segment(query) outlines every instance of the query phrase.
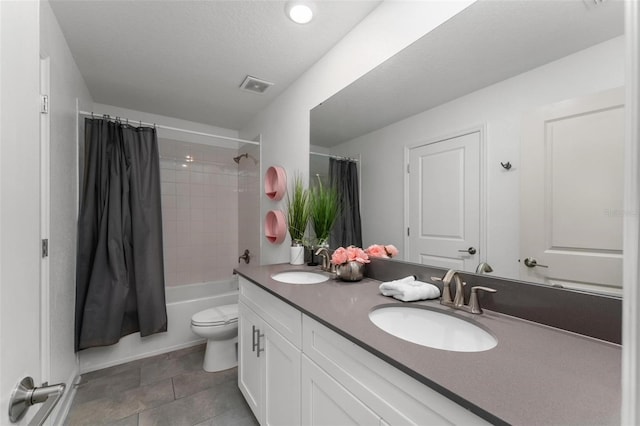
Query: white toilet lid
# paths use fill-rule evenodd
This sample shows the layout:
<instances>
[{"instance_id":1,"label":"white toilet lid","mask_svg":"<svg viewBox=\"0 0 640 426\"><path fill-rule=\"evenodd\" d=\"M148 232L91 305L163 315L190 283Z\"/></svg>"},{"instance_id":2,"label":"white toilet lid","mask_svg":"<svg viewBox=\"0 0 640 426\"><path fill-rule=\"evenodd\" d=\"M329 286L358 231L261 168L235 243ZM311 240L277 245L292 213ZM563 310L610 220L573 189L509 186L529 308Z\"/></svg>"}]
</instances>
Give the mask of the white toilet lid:
<instances>
[{"instance_id":1,"label":"white toilet lid","mask_svg":"<svg viewBox=\"0 0 640 426\"><path fill-rule=\"evenodd\" d=\"M192 325L208 326L225 325L238 322L238 304L229 304L215 307L199 312L193 315L192 320Z\"/></svg>"}]
</instances>

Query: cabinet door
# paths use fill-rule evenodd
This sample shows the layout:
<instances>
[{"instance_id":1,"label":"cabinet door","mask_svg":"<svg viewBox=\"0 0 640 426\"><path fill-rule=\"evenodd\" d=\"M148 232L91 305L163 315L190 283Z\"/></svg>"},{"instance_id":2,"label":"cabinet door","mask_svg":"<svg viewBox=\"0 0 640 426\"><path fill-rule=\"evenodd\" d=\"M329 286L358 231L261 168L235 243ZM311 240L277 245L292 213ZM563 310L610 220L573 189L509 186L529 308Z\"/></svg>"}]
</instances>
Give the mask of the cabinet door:
<instances>
[{"instance_id":1,"label":"cabinet door","mask_svg":"<svg viewBox=\"0 0 640 426\"><path fill-rule=\"evenodd\" d=\"M258 356L254 347L254 343L258 337L255 332L256 328L261 334L265 331L260 330L262 322L256 314L243 303L239 303L238 332L239 332L238 341L239 348L238 353L238 385L247 402L257 419L261 419L261 391L262 387L261 360Z\"/></svg>"},{"instance_id":2,"label":"cabinet door","mask_svg":"<svg viewBox=\"0 0 640 426\"><path fill-rule=\"evenodd\" d=\"M263 403L264 425L300 425L300 387L301 351L271 327L265 324L265 339L261 340L260 347L265 349L260 355L264 363L264 396Z\"/></svg>"},{"instance_id":3,"label":"cabinet door","mask_svg":"<svg viewBox=\"0 0 640 426\"><path fill-rule=\"evenodd\" d=\"M302 383L302 425L319 426L323 425L332 426L339 425L343 426L352 425L379 425L381 419L359 400L313 362L303 355L302 360L302 371L301 375Z\"/></svg>"}]
</instances>

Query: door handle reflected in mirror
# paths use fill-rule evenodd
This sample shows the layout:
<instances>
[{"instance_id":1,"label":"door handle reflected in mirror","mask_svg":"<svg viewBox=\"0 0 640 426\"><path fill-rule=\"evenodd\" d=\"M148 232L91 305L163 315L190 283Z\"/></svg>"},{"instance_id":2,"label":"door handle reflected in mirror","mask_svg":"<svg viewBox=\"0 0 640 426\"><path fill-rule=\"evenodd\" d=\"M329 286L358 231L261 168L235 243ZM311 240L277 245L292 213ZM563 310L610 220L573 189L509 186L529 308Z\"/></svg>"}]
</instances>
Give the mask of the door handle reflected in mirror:
<instances>
[{"instance_id":1,"label":"door handle reflected in mirror","mask_svg":"<svg viewBox=\"0 0 640 426\"><path fill-rule=\"evenodd\" d=\"M531 257L527 257L529 258L525 258L524 261L525 266L530 267L528 268L539 267L547 268L550 266L539 264L538 264L536 259Z\"/></svg>"},{"instance_id":2,"label":"door handle reflected in mirror","mask_svg":"<svg viewBox=\"0 0 640 426\"><path fill-rule=\"evenodd\" d=\"M475 253L477 252L476 249L473 247L469 247L468 249L464 250L458 250L458 252L465 252L471 255L477 254Z\"/></svg>"}]
</instances>

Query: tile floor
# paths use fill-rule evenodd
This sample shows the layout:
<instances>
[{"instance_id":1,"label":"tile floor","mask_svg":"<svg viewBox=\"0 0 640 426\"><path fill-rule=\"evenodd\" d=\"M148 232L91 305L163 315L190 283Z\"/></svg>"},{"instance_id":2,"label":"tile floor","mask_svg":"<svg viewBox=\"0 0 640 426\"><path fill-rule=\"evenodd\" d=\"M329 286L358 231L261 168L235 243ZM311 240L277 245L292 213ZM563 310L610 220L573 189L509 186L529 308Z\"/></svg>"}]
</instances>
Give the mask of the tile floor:
<instances>
[{"instance_id":1,"label":"tile floor","mask_svg":"<svg viewBox=\"0 0 640 426\"><path fill-rule=\"evenodd\" d=\"M82 375L72 406L64 424L70 426L93 425L144 426L148 425L197 426L251 426L259 425L237 386L237 368L215 373L207 373L202 368L204 344L173 352L135 361Z\"/></svg>"}]
</instances>

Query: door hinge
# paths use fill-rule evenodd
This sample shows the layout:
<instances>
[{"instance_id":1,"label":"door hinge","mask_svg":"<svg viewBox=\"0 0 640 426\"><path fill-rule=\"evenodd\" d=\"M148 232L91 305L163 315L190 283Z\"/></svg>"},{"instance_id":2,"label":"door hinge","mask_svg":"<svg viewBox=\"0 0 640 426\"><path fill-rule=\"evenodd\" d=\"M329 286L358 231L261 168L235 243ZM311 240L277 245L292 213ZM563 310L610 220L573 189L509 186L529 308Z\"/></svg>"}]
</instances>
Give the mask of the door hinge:
<instances>
[{"instance_id":1,"label":"door hinge","mask_svg":"<svg viewBox=\"0 0 640 426\"><path fill-rule=\"evenodd\" d=\"M48 239L42 239L41 252L42 259L48 257L48 250L49 252L48 245Z\"/></svg>"},{"instance_id":2,"label":"door hinge","mask_svg":"<svg viewBox=\"0 0 640 426\"><path fill-rule=\"evenodd\" d=\"M48 114L49 112L49 100L48 95L41 95L41 108L40 112L43 114Z\"/></svg>"},{"instance_id":3,"label":"door hinge","mask_svg":"<svg viewBox=\"0 0 640 426\"><path fill-rule=\"evenodd\" d=\"M408 226L407 231L407 236L410 236L410 229Z\"/></svg>"},{"instance_id":4,"label":"door hinge","mask_svg":"<svg viewBox=\"0 0 640 426\"><path fill-rule=\"evenodd\" d=\"M407 163L407 167L406 169L407 173L410 173L410 165L411 164Z\"/></svg>"}]
</instances>

